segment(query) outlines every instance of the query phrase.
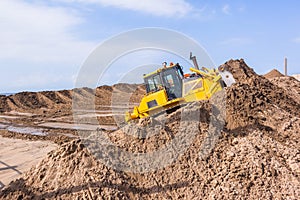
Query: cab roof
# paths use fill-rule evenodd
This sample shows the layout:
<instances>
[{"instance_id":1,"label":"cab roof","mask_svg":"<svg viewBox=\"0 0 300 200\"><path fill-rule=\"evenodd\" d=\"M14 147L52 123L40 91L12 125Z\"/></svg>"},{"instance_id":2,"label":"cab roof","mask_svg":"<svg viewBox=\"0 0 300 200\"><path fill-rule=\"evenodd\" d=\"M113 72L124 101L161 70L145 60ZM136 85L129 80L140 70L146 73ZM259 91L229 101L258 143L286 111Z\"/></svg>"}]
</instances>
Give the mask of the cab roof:
<instances>
[{"instance_id":1,"label":"cab roof","mask_svg":"<svg viewBox=\"0 0 300 200\"><path fill-rule=\"evenodd\" d=\"M171 65L173 66L168 66L160 68L150 73L146 74L144 74L143 78L146 78L159 73L162 71L164 71L164 70L176 67L178 65Z\"/></svg>"}]
</instances>

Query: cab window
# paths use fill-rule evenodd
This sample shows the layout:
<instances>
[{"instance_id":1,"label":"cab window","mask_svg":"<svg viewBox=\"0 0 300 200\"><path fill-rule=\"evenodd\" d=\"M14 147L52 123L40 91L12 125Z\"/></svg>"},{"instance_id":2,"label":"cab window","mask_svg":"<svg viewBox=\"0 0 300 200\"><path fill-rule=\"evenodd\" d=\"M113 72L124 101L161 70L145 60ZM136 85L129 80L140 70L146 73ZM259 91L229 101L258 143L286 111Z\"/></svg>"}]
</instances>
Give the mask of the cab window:
<instances>
[{"instance_id":1,"label":"cab window","mask_svg":"<svg viewBox=\"0 0 300 200\"><path fill-rule=\"evenodd\" d=\"M174 87L174 82L173 78L171 74L165 76L166 83L167 83L169 87Z\"/></svg>"},{"instance_id":2,"label":"cab window","mask_svg":"<svg viewBox=\"0 0 300 200\"><path fill-rule=\"evenodd\" d=\"M155 75L145 79L146 89L147 89L147 93L152 92L158 91L161 87L162 83L161 85L161 81L159 75Z\"/></svg>"}]
</instances>

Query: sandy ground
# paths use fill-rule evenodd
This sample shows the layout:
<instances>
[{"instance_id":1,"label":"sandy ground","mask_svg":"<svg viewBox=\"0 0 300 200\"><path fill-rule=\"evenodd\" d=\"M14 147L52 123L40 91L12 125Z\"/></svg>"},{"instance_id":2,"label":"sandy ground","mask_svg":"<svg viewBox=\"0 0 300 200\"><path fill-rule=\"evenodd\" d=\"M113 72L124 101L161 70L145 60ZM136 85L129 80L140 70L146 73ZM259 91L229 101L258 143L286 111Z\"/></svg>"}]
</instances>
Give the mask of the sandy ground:
<instances>
[{"instance_id":1,"label":"sandy ground","mask_svg":"<svg viewBox=\"0 0 300 200\"><path fill-rule=\"evenodd\" d=\"M7 138L0 136L0 183L0 188L8 184L12 181L20 177L23 173L27 171L32 167L39 163L47 154L49 152L55 149L58 146L52 142L48 141L30 141L18 139Z\"/></svg>"},{"instance_id":2,"label":"sandy ground","mask_svg":"<svg viewBox=\"0 0 300 200\"><path fill-rule=\"evenodd\" d=\"M218 124L211 126L211 122L221 118L225 111L215 112L210 101L214 101L215 105L220 105L224 98L219 94L209 101L196 102L186 105L167 116L137 120L114 131L108 128L118 124L114 122L113 113L114 109L119 114L125 112L123 104L113 108L109 103L114 95L113 90L117 91L117 103L124 102L121 97L130 98L132 102L139 102L142 93L141 89L124 84L97 87L95 95L95 113L86 103L92 93L91 89L85 88L81 90L40 92L36 93L23 92L8 97L0 95L0 129L0 133L4 138L0 138L0 181L6 184L11 180L20 176L0 191L0 199L155 199L299 199L300 193L300 82L291 77L286 77L274 70L264 77L258 75L242 60L229 60L222 66L231 72L238 83L226 89L226 109L225 126L222 131L215 132ZM117 147L133 155L148 154L144 163L139 159L129 159L112 147ZM72 107L72 96L82 104ZM165 153L153 154L161 149L172 146ZM72 124L75 110L78 120L78 125ZM54 152L46 153L55 147L54 142L59 146ZM80 136L91 136L86 140L78 140ZM142 172L141 166L154 169ZM103 136L109 140L109 144L103 143ZM122 167L129 167L132 171L121 170ZM163 165L173 158L174 162ZM94 143L95 139L99 139L99 143ZM158 155L154 159L151 155ZM184 152L180 153L185 148Z\"/></svg>"}]
</instances>

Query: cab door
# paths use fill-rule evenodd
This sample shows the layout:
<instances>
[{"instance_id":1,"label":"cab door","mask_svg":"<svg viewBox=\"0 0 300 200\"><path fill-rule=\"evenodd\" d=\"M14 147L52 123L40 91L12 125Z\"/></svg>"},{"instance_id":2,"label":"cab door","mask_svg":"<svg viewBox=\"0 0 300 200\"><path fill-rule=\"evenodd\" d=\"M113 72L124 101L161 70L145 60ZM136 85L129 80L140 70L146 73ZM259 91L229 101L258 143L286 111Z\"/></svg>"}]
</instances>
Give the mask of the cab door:
<instances>
[{"instance_id":1,"label":"cab door","mask_svg":"<svg viewBox=\"0 0 300 200\"><path fill-rule=\"evenodd\" d=\"M162 74L162 79L164 83L168 97L169 101L170 100L182 97L182 79L178 72L177 68L173 67L175 68L170 68L163 71Z\"/></svg>"}]
</instances>

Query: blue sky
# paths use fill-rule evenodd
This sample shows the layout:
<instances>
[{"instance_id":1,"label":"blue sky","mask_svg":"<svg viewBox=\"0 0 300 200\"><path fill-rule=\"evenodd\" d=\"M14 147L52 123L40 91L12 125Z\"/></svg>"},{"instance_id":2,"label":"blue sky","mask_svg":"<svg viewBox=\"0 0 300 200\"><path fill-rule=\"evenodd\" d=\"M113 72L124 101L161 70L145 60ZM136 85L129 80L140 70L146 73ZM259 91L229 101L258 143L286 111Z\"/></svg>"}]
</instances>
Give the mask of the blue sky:
<instances>
[{"instance_id":1,"label":"blue sky","mask_svg":"<svg viewBox=\"0 0 300 200\"><path fill-rule=\"evenodd\" d=\"M217 66L230 59L244 58L247 63L258 73L263 74L274 68L282 71L284 57L288 57L289 74L299 74L300 53L300 2L295 0L279 1L266 0L262 1L255 0L249 1L238 0L232 1L218 0L214 1L170 0L161 1L157 0L60 0L45 1L41 0L0 0L0 93L10 92L65 89L74 87L74 82L82 64L91 52L103 41L122 32L137 28L150 27L157 27L170 29L181 32L199 42L207 51ZM118 81L123 74L117 74L115 79L111 78L101 81L105 84L112 84ZM156 55L156 62L160 62Z\"/></svg>"}]
</instances>

